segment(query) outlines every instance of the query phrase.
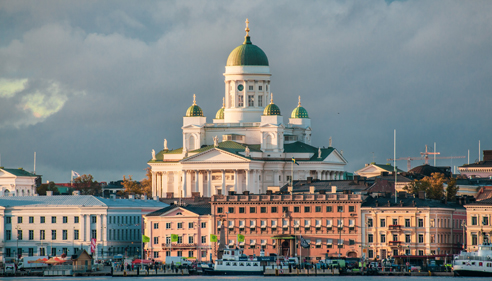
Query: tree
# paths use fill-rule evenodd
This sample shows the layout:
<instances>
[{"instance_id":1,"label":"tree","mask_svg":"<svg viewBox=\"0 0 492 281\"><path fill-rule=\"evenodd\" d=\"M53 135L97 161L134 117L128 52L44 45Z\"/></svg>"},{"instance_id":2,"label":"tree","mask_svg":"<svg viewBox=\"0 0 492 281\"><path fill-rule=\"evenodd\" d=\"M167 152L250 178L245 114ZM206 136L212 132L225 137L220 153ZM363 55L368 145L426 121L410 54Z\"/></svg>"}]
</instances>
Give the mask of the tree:
<instances>
[{"instance_id":1,"label":"tree","mask_svg":"<svg viewBox=\"0 0 492 281\"><path fill-rule=\"evenodd\" d=\"M446 198L448 202L457 200L456 199L456 195L459 189L459 186L456 185L457 179L453 178L451 178L447 181L446 194Z\"/></svg>"},{"instance_id":2,"label":"tree","mask_svg":"<svg viewBox=\"0 0 492 281\"><path fill-rule=\"evenodd\" d=\"M423 191L427 193L429 187L429 183L426 181L413 180L410 184L404 187L403 190L404 190L411 194L417 194L417 196L420 191Z\"/></svg>"},{"instance_id":3,"label":"tree","mask_svg":"<svg viewBox=\"0 0 492 281\"><path fill-rule=\"evenodd\" d=\"M125 194L132 194L130 193L138 194L142 194L142 192L141 183L137 182L138 181L133 180L131 175L128 176L128 179L124 174L123 179L123 184L125 192Z\"/></svg>"},{"instance_id":4,"label":"tree","mask_svg":"<svg viewBox=\"0 0 492 281\"><path fill-rule=\"evenodd\" d=\"M55 183L51 181L52 182L50 182L46 184L41 184L41 185L37 187L36 192L37 190L37 194L42 195L46 195L46 191L53 191L53 194L59 194L59 190L58 189L55 185Z\"/></svg>"},{"instance_id":5,"label":"tree","mask_svg":"<svg viewBox=\"0 0 492 281\"><path fill-rule=\"evenodd\" d=\"M142 179L141 183L143 192L149 196L150 197L154 196L153 195L152 192L152 172L150 167L148 167L144 170L146 170L146 178Z\"/></svg>"},{"instance_id":6,"label":"tree","mask_svg":"<svg viewBox=\"0 0 492 281\"><path fill-rule=\"evenodd\" d=\"M94 181L93 176L89 174L90 175L85 174L81 176L76 178L73 183L75 189L79 191L81 195L97 195L101 194L101 185L96 181Z\"/></svg>"}]
</instances>

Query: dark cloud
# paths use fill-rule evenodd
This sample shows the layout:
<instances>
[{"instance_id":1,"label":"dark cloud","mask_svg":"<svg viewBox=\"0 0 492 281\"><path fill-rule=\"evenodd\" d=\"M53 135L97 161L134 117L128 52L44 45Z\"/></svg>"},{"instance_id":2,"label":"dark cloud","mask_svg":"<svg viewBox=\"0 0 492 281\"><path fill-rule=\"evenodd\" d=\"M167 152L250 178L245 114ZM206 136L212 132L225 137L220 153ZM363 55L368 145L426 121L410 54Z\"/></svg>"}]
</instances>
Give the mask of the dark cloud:
<instances>
[{"instance_id":1,"label":"dark cloud","mask_svg":"<svg viewBox=\"0 0 492 281\"><path fill-rule=\"evenodd\" d=\"M437 149L445 156L464 155L471 149L471 160L478 158L478 140L482 140L482 149L491 148L490 120L491 116L492 23L490 1L380 1L291 1L287 2L241 1L228 2L140 1L93 1L77 2L55 1L9 1L0 3L0 84L0 151L3 166L32 168L33 151L38 153L37 172L43 174L45 180L67 181L71 170L92 174L100 181L117 180L127 173L141 179L152 149L160 150L164 138L168 139L170 147L180 147L182 118L194 95L210 122L222 102L224 65L229 52L243 41L245 18L249 18L253 44L259 45L268 55L272 73L272 90L285 118L296 105L299 94L312 119L314 145L327 146L331 135L334 146L343 151L349 162L347 171L355 171L374 159L385 164L393 155L393 130L397 129L397 156L418 156L426 144L437 142ZM461 165L463 160L442 160L440 165ZM398 166L405 167L407 162L401 161Z\"/></svg>"}]
</instances>

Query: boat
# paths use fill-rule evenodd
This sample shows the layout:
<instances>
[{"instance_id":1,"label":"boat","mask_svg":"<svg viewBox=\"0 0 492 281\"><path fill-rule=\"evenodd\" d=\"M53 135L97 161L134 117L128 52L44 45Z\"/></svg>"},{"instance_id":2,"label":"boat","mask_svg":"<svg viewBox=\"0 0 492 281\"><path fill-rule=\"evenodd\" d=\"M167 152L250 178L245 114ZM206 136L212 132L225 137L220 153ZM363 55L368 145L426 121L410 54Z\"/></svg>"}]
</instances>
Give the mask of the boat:
<instances>
[{"instance_id":1,"label":"boat","mask_svg":"<svg viewBox=\"0 0 492 281\"><path fill-rule=\"evenodd\" d=\"M453 266L454 276L479 276L483 277L488 276L492 276L492 243L485 243L481 245L480 244L477 252L469 252L463 251L458 255L454 257Z\"/></svg>"},{"instance_id":2,"label":"boat","mask_svg":"<svg viewBox=\"0 0 492 281\"><path fill-rule=\"evenodd\" d=\"M225 248L221 259L217 259L211 266L202 267L203 273L207 275L263 275L264 271L264 267L270 262L274 262L274 257L263 257L265 256L256 257L248 256L244 254L242 249L233 249Z\"/></svg>"}]
</instances>

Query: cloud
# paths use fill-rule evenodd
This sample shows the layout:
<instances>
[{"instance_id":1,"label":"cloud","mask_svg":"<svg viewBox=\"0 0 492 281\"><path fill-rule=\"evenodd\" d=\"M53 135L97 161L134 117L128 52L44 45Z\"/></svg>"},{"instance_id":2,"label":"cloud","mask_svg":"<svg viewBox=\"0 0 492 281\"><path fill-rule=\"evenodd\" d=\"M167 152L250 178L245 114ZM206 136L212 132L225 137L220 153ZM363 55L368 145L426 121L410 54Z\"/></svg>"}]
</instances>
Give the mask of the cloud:
<instances>
[{"instance_id":1,"label":"cloud","mask_svg":"<svg viewBox=\"0 0 492 281\"><path fill-rule=\"evenodd\" d=\"M25 88L28 79L10 79L0 78L0 98L10 98L12 97L19 92L23 91Z\"/></svg>"},{"instance_id":2,"label":"cloud","mask_svg":"<svg viewBox=\"0 0 492 281\"><path fill-rule=\"evenodd\" d=\"M37 124L44 121L50 116L60 111L68 100L70 96L84 94L84 91L76 91L72 90L58 82L54 81L33 80L25 79L0 79L0 102L3 104L2 109L0 127L11 127L20 128L24 126Z\"/></svg>"}]
</instances>

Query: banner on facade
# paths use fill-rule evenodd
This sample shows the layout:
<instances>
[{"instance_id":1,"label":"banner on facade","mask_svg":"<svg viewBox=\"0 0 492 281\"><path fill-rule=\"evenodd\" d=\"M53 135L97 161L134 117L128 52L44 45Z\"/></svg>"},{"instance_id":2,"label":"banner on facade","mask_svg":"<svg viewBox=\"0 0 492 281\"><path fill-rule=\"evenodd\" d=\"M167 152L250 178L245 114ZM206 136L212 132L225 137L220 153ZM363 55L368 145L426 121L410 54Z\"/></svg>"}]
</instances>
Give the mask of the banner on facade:
<instances>
[{"instance_id":1,"label":"banner on facade","mask_svg":"<svg viewBox=\"0 0 492 281\"><path fill-rule=\"evenodd\" d=\"M217 235L211 234L210 235L210 241L213 242L218 242L218 240Z\"/></svg>"},{"instance_id":2,"label":"banner on facade","mask_svg":"<svg viewBox=\"0 0 492 281\"><path fill-rule=\"evenodd\" d=\"M176 234L171 234L171 242L178 242L179 236Z\"/></svg>"},{"instance_id":3,"label":"banner on facade","mask_svg":"<svg viewBox=\"0 0 492 281\"><path fill-rule=\"evenodd\" d=\"M241 234L238 234L237 236L238 242L244 242L245 240L245 236Z\"/></svg>"},{"instance_id":4,"label":"banner on facade","mask_svg":"<svg viewBox=\"0 0 492 281\"><path fill-rule=\"evenodd\" d=\"M91 241L91 247L90 249L91 253L95 253L96 249L96 238L92 238Z\"/></svg>"},{"instance_id":5,"label":"banner on facade","mask_svg":"<svg viewBox=\"0 0 492 281\"><path fill-rule=\"evenodd\" d=\"M300 237L301 243L301 247L305 248L309 248L310 245L309 244L302 236Z\"/></svg>"}]
</instances>

